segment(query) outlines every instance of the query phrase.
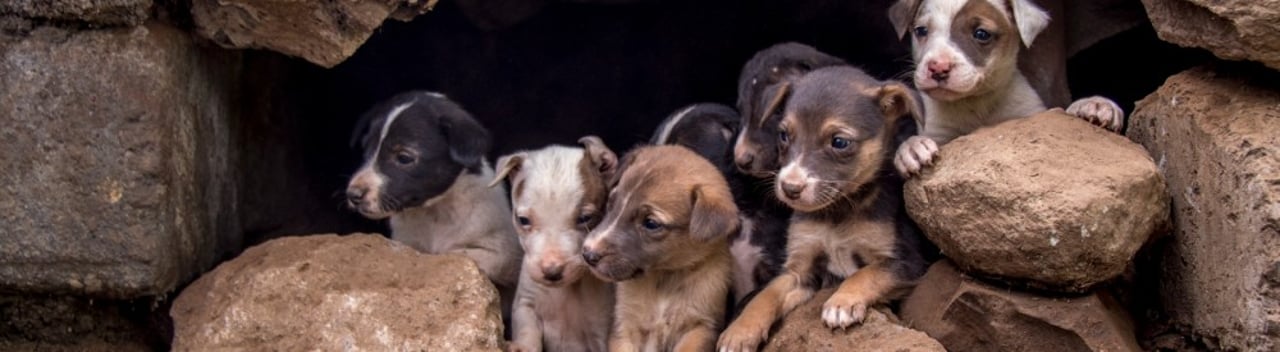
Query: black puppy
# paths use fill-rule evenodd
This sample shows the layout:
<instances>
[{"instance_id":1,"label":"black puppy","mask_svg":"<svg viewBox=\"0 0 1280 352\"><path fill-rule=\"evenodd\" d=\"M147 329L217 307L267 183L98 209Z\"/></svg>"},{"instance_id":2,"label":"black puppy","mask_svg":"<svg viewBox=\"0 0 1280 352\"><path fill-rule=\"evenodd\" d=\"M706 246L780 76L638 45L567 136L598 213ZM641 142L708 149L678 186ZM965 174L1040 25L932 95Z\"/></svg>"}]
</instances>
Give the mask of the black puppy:
<instances>
[{"instance_id":1,"label":"black puppy","mask_svg":"<svg viewBox=\"0 0 1280 352\"><path fill-rule=\"evenodd\" d=\"M759 178L771 177L778 170L777 135L780 116L769 111L780 111L779 107L785 105L784 86L808 72L822 67L848 65L843 60L829 55L803 44L788 42L775 45L756 53L745 65L739 77L737 106L741 116L741 130L734 149L734 162L741 171Z\"/></svg>"},{"instance_id":2,"label":"black puppy","mask_svg":"<svg viewBox=\"0 0 1280 352\"><path fill-rule=\"evenodd\" d=\"M349 207L370 219L390 218L391 238L426 253L437 254L450 253L463 255L475 261L479 268L499 289L505 298L510 297L515 286L523 253L514 228L510 223L511 213L504 187L489 187L495 172L483 158L491 142L488 132L462 108L439 93L416 91L397 95L375 106L361 118L351 142L363 148L365 162L351 179L346 194ZM504 311L510 306L504 300Z\"/></svg>"},{"instance_id":3,"label":"black puppy","mask_svg":"<svg viewBox=\"0 0 1280 352\"><path fill-rule=\"evenodd\" d=\"M773 198L772 189L766 182L739 171L733 165L733 140L738 128L739 117L736 111L725 105L710 103L699 103L682 108L664 120L658 127L650 141L654 145L668 144L685 146L708 160L720 170L728 182L740 214L741 227L738 233L731 235L731 253L734 258L733 283L734 305L741 306L747 298L779 273L785 258L787 222L792 210Z\"/></svg>"}]
</instances>

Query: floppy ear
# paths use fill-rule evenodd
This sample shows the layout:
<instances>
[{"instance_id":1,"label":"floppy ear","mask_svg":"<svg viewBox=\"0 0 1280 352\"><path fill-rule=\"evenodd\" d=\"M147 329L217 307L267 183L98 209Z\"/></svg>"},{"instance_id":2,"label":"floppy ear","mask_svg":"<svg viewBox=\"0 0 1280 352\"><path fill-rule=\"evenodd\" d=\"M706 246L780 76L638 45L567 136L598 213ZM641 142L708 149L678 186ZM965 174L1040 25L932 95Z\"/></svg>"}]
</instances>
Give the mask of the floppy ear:
<instances>
[{"instance_id":1,"label":"floppy ear","mask_svg":"<svg viewBox=\"0 0 1280 352\"><path fill-rule=\"evenodd\" d=\"M739 230L740 223L738 210L728 189L724 187L716 187L696 186L692 192L693 204L690 220L689 229L692 237L701 241L706 241L722 236L726 237Z\"/></svg>"},{"instance_id":2,"label":"floppy ear","mask_svg":"<svg viewBox=\"0 0 1280 352\"><path fill-rule=\"evenodd\" d=\"M918 127L923 125L923 116L922 111L915 94L913 90L900 83L892 82L880 87L875 94L878 100L880 109L886 118L885 122L887 126L894 126L900 118L904 116L910 116L916 123Z\"/></svg>"},{"instance_id":3,"label":"floppy ear","mask_svg":"<svg viewBox=\"0 0 1280 352\"><path fill-rule=\"evenodd\" d=\"M762 127L768 119L774 112L782 107L790 94L791 86L791 82L786 81L770 86L765 89L763 97L768 97L768 102L764 110L761 111L761 114L756 122L757 127Z\"/></svg>"},{"instance_id":4,"label":"floppy ear","mask_svg":"<svg viewBox=\"0 0 1280 352\"><path fill-rule=\"evenodd\" d=\"M1017 27L1024 45L1029 48L1038 34L1048 26L1050 19L1049 15L1046 11L1032 3L1031 0L1012 0L1011 2L1013 21Z\"/></svg>"},{"instance_id":5,"label":"floppy ear","mask_svg":"<svg viewBox=\"0 0 1280 352\"><path fill-rule=\"evenodd\" d=\"M479 166L490 146L491 139L487 130L462 110L445 111L440 119L440 127L448 142L451 159L469 169L473 169Z\"/></svg>"},{"instance_id":6,"label":"floppy ear","mask_svg":"<svg viewBox=\"0 0 1280 352\"><path fill-rule=\"evenodd\" d=\"M496 173L493 179L488 185L488 187L493 187L501 183L507 179L514 179L519 172L522 164L527 155L524 151L517 153L500 157L495 164Z\"/></svg>"},{"instance_id":7,"label":"floppy ear","mask_svg":"<svg viewBox=\"0 0 1280 352\"><path fill-rule=\"evenodd\" d=\"M912 25L918 10L921 0L899 0L889 7L888 14L889 19L896 33L901 39L905 35Z\"/></svg>"},{"instance_id":8,"label":"floppy ear","mask_svg":"<svg viewBox=\"0 0 1280 352\"><path fill-rule=\"evenodd\" d=\"M603 179L608 180L612 179L618 169L618 160L616 154L607 147L599 137L592 135L581 137L578 141L584 148L584 152L586 155L597 168Z\"/></svg>"}]
</instances>

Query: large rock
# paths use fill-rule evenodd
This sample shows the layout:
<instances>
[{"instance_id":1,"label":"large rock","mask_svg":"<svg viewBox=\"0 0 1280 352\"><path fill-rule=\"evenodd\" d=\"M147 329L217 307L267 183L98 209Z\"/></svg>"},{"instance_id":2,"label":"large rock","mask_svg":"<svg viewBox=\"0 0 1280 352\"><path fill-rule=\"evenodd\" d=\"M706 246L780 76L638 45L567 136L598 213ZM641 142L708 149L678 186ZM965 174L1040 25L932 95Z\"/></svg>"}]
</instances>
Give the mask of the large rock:
<instances>
[{"instance_id":1,"label":"large rock","mask_svg":"<svg viewBox=\"0 0 1280 352\"><path fill-rule=\"evenodd\" d=\"M1240 72L1220 73L1201 67L1170 77L1160 89L1139 102L1129 124L1129 136L1150 149L1168 179L1176 222L1173 238L1157 250L1162 259L1157 273L1140 273L1160 276L1158 292L1164 310L1173 322L1223 349L1252 350L1275 350L1280 347L1280 93L1275 72Z\"/></svg>"},{"instance_id":2,"label":"large rock","mask_svg":"<svg viewBox=\"0 0 1280 352\"><path fill-rule=\"evenodd\" d=\"M903 321L935 338L951 352L981 351L1103 351L1112 352L1141 350L1135 339L1133 325L1126 313L1112 300L1096 293L1074 298L1050 298L988 285L963 275L948 260L942 260L932 266L912 293L902 304L901 315Z\"/></svg>"},{"instance_id":3,"label":"large rock","mask_svg":"<svg viewBox=\"0 0 1280 352\"><path fill-rule=\"evenodd\" d=\"M431 9L438 0L353 0L331 1L265 0L192 0L191 9L197 33L227 48L246 48L265 49L305 59L320 66L332 67L350 57L387 18L406 20Z\"/></svg>"},{"instance_id":4,"label":"large rock","mask_svg":"<svg viewBox=\"0 0 1280 352\"><path fill-rule=\"evenodd\" d=\"M817 352L846 351L855 346L857 351L930 352L945 352L943 346L922 332L901 326L896 318L877 309L870 309L863 323L845 330L833 330L825 326L820 318L822 306L835 290L828 289L819 292L808 302L798 307L786 316L777 326L762 350L766 352L779 351L804 351Z\"/></svg>"},{"instance_id":5,"label":"large rock","mask_svg":"<svg viewBox=\"0 0 1280 352\"><path fill-rule=\"evenodd\" d=\"M957 139L941 147L937 161L923 176L911 179L904 188L908 211L942 252L968 271L1042 289L1082 292L1098 283L1119 276L1149 236L1167 226L1169 202L1163 178L1142 146L1057 110L983 129Z\"/></svg>"},{"instance_id":6,"label":"large rock","mask_svg":"<svg viewBox=\"0 0 1280 352\"><path fill-rule=\"evenodd\" d=\"M282 238L253 247L200 278L182 292L170 310L175 326L174 350L205 350L238 349L247 346L263 350L306 351L314 350L493 351L502 349L503 329L497 292L472 261L462 256L431 256L376 235L357 234L345 236L330 235Z\"/></svg>"},{"instance_id":7,"label":"large rock","mask_svg":"<svg viewBox=\"0 0 1280 352\"><path fill-rule=\"evenodd\" d=\"M1233 0L1141 0L1147 10L1148 15L1160 39L1183 46L1205 48L1221 58L1233 60L1248 60L1260 62L1274 69L1280 69L1280 8L1275 1Z\"/></svg>"},{"instance_id":8,"label":"large rock","mask_svg":"<svg viewBox=\"0 0 1280 352\"><path fill-rule=\"evenodd\" d=\"M232 169L235 148L229 135L239 56L197 46L187 34L162 24L120 29L71 32L43 26L22 37L0 35L0 129L0 259L0 290L32 294L51 293L84 294L98 297L131 298L164 294L213 265L221 254L239 249L240 229L234 207L237 197Z\"/></svg>"},{"instance_id":9,"label":"large rock","mask_svg":"<svg viewBox=\"0 0 1280 352\"><path fill-rule=\"evenodd\" d=\"M65 22L85 23L94 26L140 25L150 16L153 0L6 0L0 2L0 16L16 16L26 18Z\"/></svg>"}]
</instances>

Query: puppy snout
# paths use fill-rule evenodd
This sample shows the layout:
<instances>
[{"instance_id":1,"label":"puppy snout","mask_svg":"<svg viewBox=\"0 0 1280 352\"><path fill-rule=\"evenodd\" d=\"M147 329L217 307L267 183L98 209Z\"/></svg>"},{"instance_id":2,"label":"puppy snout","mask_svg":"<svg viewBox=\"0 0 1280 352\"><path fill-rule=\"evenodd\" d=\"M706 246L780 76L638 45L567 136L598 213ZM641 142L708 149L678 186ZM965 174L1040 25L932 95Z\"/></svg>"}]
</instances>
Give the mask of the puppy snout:
<instances>
[{"instance_id":1,"label":"puppy snout","mask_svg":"<svg viewBox=\"0 0 1280 352\"><path fill-rule=\"evenodd\" d=\"M950 60L944 60L934 59L927 62L927 66L931 78L936 81L944 81L948 79L950 71L953 69L954 65Z\"/></svg>"},{"instance_id":2,"label":"puppy snout","mask_svg":"<svg viewBox=\"0 0 1280 352\"><path fill-rule=\"evenodd\" d=\"M543 273L544 278L548 281L555 282L561 280L563 277L565 265L562 263L552 265L544 265L541 269Z\"/></svg>"},{"instance_id":3,"label":"puppy snout","mask_svg":"<svg viewBox=\"0 0 1280 352\"><path fill-rule=\"evenodd\" d=\"M741 170L749 170L752 162L754 161L754 155L750 153L739 153L735 155L734 162L737 168Z\"/></svg>"},{"instance_id":4,"label":"puppy snout","mask_svg":"<svg viewBox=\"0 0 1280 352\"><path fill-rule=\"evenodd\" d=\"M601 254L595 251L589 250L584 250L582 254L583 259L588 265L592 266L596 266L602 258Z\"/></svg>"},{"instance_id":5,"label":"puppy snout","mask_svg":"<svg viewBox=\"0 0 1280 352\"><path fill-rule=\"evenodd\" d=\"M785 196L790 199L795 200L799 198L807 185L803 182L780 181L780 186Z\"/></svg>"},{"instance_id":6,"label":"puppy snout","mask_svg":"<svg viewBox=\"0 0 1280 352\"><path fill-rule=\"evenodd\" d=\"M349 187L346 191L346 200L349 206L354 207L360 206L363 202L364 197L367 192L365 189L358 187Z\"/></svg>"}]
</instances>

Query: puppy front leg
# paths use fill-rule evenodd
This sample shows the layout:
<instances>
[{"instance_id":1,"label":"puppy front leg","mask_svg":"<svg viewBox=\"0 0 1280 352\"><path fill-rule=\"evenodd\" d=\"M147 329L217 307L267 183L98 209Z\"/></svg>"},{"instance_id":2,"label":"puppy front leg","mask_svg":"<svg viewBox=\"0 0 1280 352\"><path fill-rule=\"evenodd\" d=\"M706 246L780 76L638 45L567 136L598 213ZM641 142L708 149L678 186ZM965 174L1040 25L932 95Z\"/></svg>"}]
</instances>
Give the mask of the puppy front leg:
<instances>
[{"instance_id":1,"label":"puppy front leg","mask_svg":"<svg viewBox=\"0 0 1280 352\"><path fill-rule=\"evenodd\" d=\"M774 279L756 296L751 300L741 313L719 337L718 348L719 352L746 352L756 350L767 337L768 331L774 322L793 309L812 297L814 289L801 284L801 277L794 271L789 269Z\"/></svg>"},{"instance_id":2,"label":"puppy front leg","mask_svg":"<svg viewBox=\"0 0 1280 352\"><path fill-rule=\"evenodd\" d=\"M512 316L513 339L509 351L514 352L540 352L542 348L542 323L534 307L534 298L535 294L527 285L532 285L533 283L522 278L515 298Z\"/></svg>"},{"instance_id":3,"label":"puppy front leg","mask_svg":"<svg viewBox=\"0 0 1280 352\"><path fill-rule=\"evenodd\" d=\"M934 157L938 150L938 145L934 140L928 137L917 135L909 138L900 145L895 155L894 161L894 165L897 170L904 178L908 178L920 172L925 167L932 164Z\"/></svg>"},{"instance_id":4,"label":"puppy front leg","mask_svg":"<svg viewBox=\"0 0 1280 352\"><path fill-rule=\"evenodd\" d=\"M639 352L639 338L633 329L632 329L624 323L616 323L618 326L609 338L609 352Z\"/></svg>"},{"instance_id":5,"label":"puppy front leg","mask_svg":"<svg viewBox=\"0 0 1280 352\"><path fill-rule=\"evenodd\" d=\"M714 329L703 325L699 325L694 328L683 335L675 346L674 351L679 352L695 352L712 351L715 346L716 340L716 333Z\"/></svg>"},{"instance_id":6,"label":"puppy front leg","mask_svg":"<svg viewBox=\"0 0 1280 352\"><path fill-rule=\"evenodd\" d=\"M902 281L891 271L882 262L863 268L844 280L836 291L824 304L822 318L825 324L830 328L845 328L862 321L865 317L868 306L879 301L901 285Z\"/></svg>"}]
</instances>

